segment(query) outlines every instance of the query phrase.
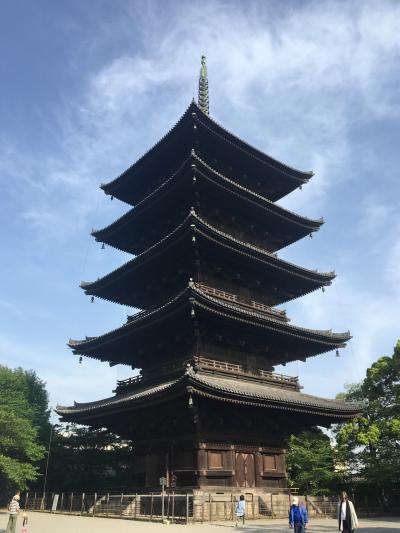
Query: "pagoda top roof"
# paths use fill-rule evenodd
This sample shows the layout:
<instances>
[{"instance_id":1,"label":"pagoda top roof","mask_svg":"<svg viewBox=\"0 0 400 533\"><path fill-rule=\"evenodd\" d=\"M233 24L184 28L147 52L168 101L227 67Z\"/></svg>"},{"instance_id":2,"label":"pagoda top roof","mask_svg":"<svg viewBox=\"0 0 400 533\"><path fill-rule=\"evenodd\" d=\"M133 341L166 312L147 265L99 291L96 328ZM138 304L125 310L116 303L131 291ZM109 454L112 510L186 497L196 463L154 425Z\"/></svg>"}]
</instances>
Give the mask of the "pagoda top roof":
<instances>
[{"instance_id":1,"label":"pagoda top roof","mask_svg":"<svg viewBox=\"0 0 400 533\"><path fill-rule=\"evenodd\" d=\"M137 203L128 199L124 189L127 183L146 173L146 166L153 163L167 147L170 142L181 134L187 143L188 139L188 124L192 127L201 127L210 134L217 137L226 144L246 157L250 157L254 162L264 168L264 175L270 170L280 175L283 180L289 180L292 184L285 193L278 196L281 197L302 184L307 182L313 175L313 171L301 171L273 158L247 143L223 127L205 113L201 109L193 100L184 113L178 121L158 142L117 178L100 186L106 193L132 204ZM186 152L189 156L190 149L194 148L194 141L188 148ZM150 175L153 180L161 176Z\"/></svg>"},{"instance_id":2,"label":"pagoda top roof","mask_svg":"<svg viewBox=\"0 0 400 533\"><path fill-rule=\"evenodd\" d=\"M151 327L155 322L159 323L182 311L189 318L191 310L198 308L199 311L245 325L296 338L297 342L310 343L310 354L315 355L343 346L351 337L350 332L334 333L330 330L313 330L289 324L278 317L244 308L237 304L225 302L208 294L191 281L186 289L170 301L153 310L140 312L130 317L124 325L97 337L88 337L84 340L70 340L68 344L73 349L75 353L89 356L105 361L110 361L109 356L105 355L111 345L116 342L125 341L137 332L143 335L144 329ZM122 363L121 356L113 354L113 358L117 357L117 362ZM129 342L130 351L133 345Z\"/></svg>"},{"instance_id":3,"label":"pagoda top roof","mask_svg":"<svg viewBox=\"0 0 400 533\"><path fill-rule=\"evenodd\" d=\"M286 410L304 414L314 414L333 421L349 419L362 413L365 408L365 402L348 402L341 400L331 400L303 393L297 390L282 389L262 383L249 381L232 376L204 373L189 367L183 373L174 379L169 378L155 384L140 385L130 392L119 394L102 400L86 403L76 403L72 406L57 406L56 412L67 420L75 416L87 419L94 418L109 413L134 409L145 403L146 405L167 402L171 395L189 395L207 397L213 400L273 409Z\"/></svg>"},{"instance_id":4,"label":"pagoda top roof","mask_svg":"<svg viewBox=\"0 0 400 533\"><path fill-rule=\"evenodd\" d=\"M92 235L99 241L105 240L112 244L112 235L117 232L121 231L157 203L161 197L167 193L172 187L190 171L193 177L203 177L208 181L219 184L226 192L230 192L237 196L244 198L252 205L260 208L281 220L291 224L305 235L318 230L324 222L323 218L317 219L313 219L302 216L275 203L270 200L220 173L196 154L194 149L191 154L181 165L177 171L126 213L118 219L104 228L99 230L93 230Z\"/></svg>"}]
</instances>

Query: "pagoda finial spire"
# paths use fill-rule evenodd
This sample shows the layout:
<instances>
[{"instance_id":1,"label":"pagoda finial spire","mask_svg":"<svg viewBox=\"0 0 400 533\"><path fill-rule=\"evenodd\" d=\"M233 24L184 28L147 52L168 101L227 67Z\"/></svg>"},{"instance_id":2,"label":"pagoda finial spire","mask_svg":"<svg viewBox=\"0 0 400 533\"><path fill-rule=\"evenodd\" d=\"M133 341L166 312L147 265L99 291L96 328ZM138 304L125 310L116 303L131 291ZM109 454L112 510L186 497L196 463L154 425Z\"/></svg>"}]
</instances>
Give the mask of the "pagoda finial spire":
<instances>
[{"instance_id":1,"label":"pagoda finial spire","mask_svg":"<svg viewBox=\"0 0 400 533\"><path fill-rule=\"evenodd\" d=\"M200 108L205 114L209 115L209 98L208 81L207 74L206 57L202 54L201 61L201 65L199 81L198 104Z\"/></svg>"}]
</instances>

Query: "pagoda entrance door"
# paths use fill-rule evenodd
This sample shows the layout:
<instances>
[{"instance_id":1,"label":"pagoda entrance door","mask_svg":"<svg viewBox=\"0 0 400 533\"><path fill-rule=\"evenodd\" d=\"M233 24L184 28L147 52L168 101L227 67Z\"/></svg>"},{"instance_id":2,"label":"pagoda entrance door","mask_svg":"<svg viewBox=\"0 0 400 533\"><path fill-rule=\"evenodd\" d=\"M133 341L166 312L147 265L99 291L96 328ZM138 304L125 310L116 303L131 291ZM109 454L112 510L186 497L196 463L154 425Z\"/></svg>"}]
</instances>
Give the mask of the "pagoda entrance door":
<instances>
[{"instance_id":1,"label":"pagoda entrance door","mask_svg":"<svg viewBox=\"0 0 400 533\"><path fill-rule=\"evenodd\" d=\"M249 453L237 452L236 455L236 486L241 487L255 487L255 458L253 453Z\"/></svg>"}]
</instances>

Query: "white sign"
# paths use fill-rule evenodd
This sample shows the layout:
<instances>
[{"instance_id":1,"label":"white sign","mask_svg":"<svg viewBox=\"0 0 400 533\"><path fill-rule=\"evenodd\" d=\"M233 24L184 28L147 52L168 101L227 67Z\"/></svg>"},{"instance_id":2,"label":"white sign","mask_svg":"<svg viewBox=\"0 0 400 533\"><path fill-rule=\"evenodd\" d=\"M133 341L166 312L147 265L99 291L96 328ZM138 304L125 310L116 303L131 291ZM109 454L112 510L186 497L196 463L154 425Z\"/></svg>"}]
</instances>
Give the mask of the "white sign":
<instances>
[{"instance_id":1,"label":"white sign","mask_svg":"<svg viewBox=\"0 0 400 533\"><path fill-rule=\"evenodd\" d=\"M59 497L59 494L55 494L53 498L52 508L52 512L55 512L57 509Z\"/></svg>"}]
</instances>

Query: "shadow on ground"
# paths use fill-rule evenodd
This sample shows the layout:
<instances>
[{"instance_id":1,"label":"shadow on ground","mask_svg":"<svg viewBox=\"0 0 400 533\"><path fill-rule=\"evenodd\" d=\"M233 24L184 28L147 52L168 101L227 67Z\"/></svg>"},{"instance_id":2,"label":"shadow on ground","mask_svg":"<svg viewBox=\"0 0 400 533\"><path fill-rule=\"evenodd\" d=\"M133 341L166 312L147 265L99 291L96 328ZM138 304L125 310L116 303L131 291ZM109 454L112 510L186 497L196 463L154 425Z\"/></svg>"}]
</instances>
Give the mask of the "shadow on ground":
<instances>
[{"instance_id":1,"label":"shadow on ground","mask_svg":"<svg viewBox=\"0 0 400 533\"><path fill-rule=\"evenodd\" d=\"M249 523L244 527L240 526L236 528L230 523L223 523L213 524L214 528L216 526L230 529L238 533L281 533L284 531L290 531L287 525L282 523L272 523L260 525L253 523ZM375 519L373 524L369 524L362 521L359 528L357 529L357 533L400 533L400 519L384 518L380 524L380 519L376 520ZM308 533L336 533L337 529L337 524L332 521L328 524L314 524L311 522L307 530ZM392 527L396 525L398 527Z\"/></svg>"}]
</instances>

